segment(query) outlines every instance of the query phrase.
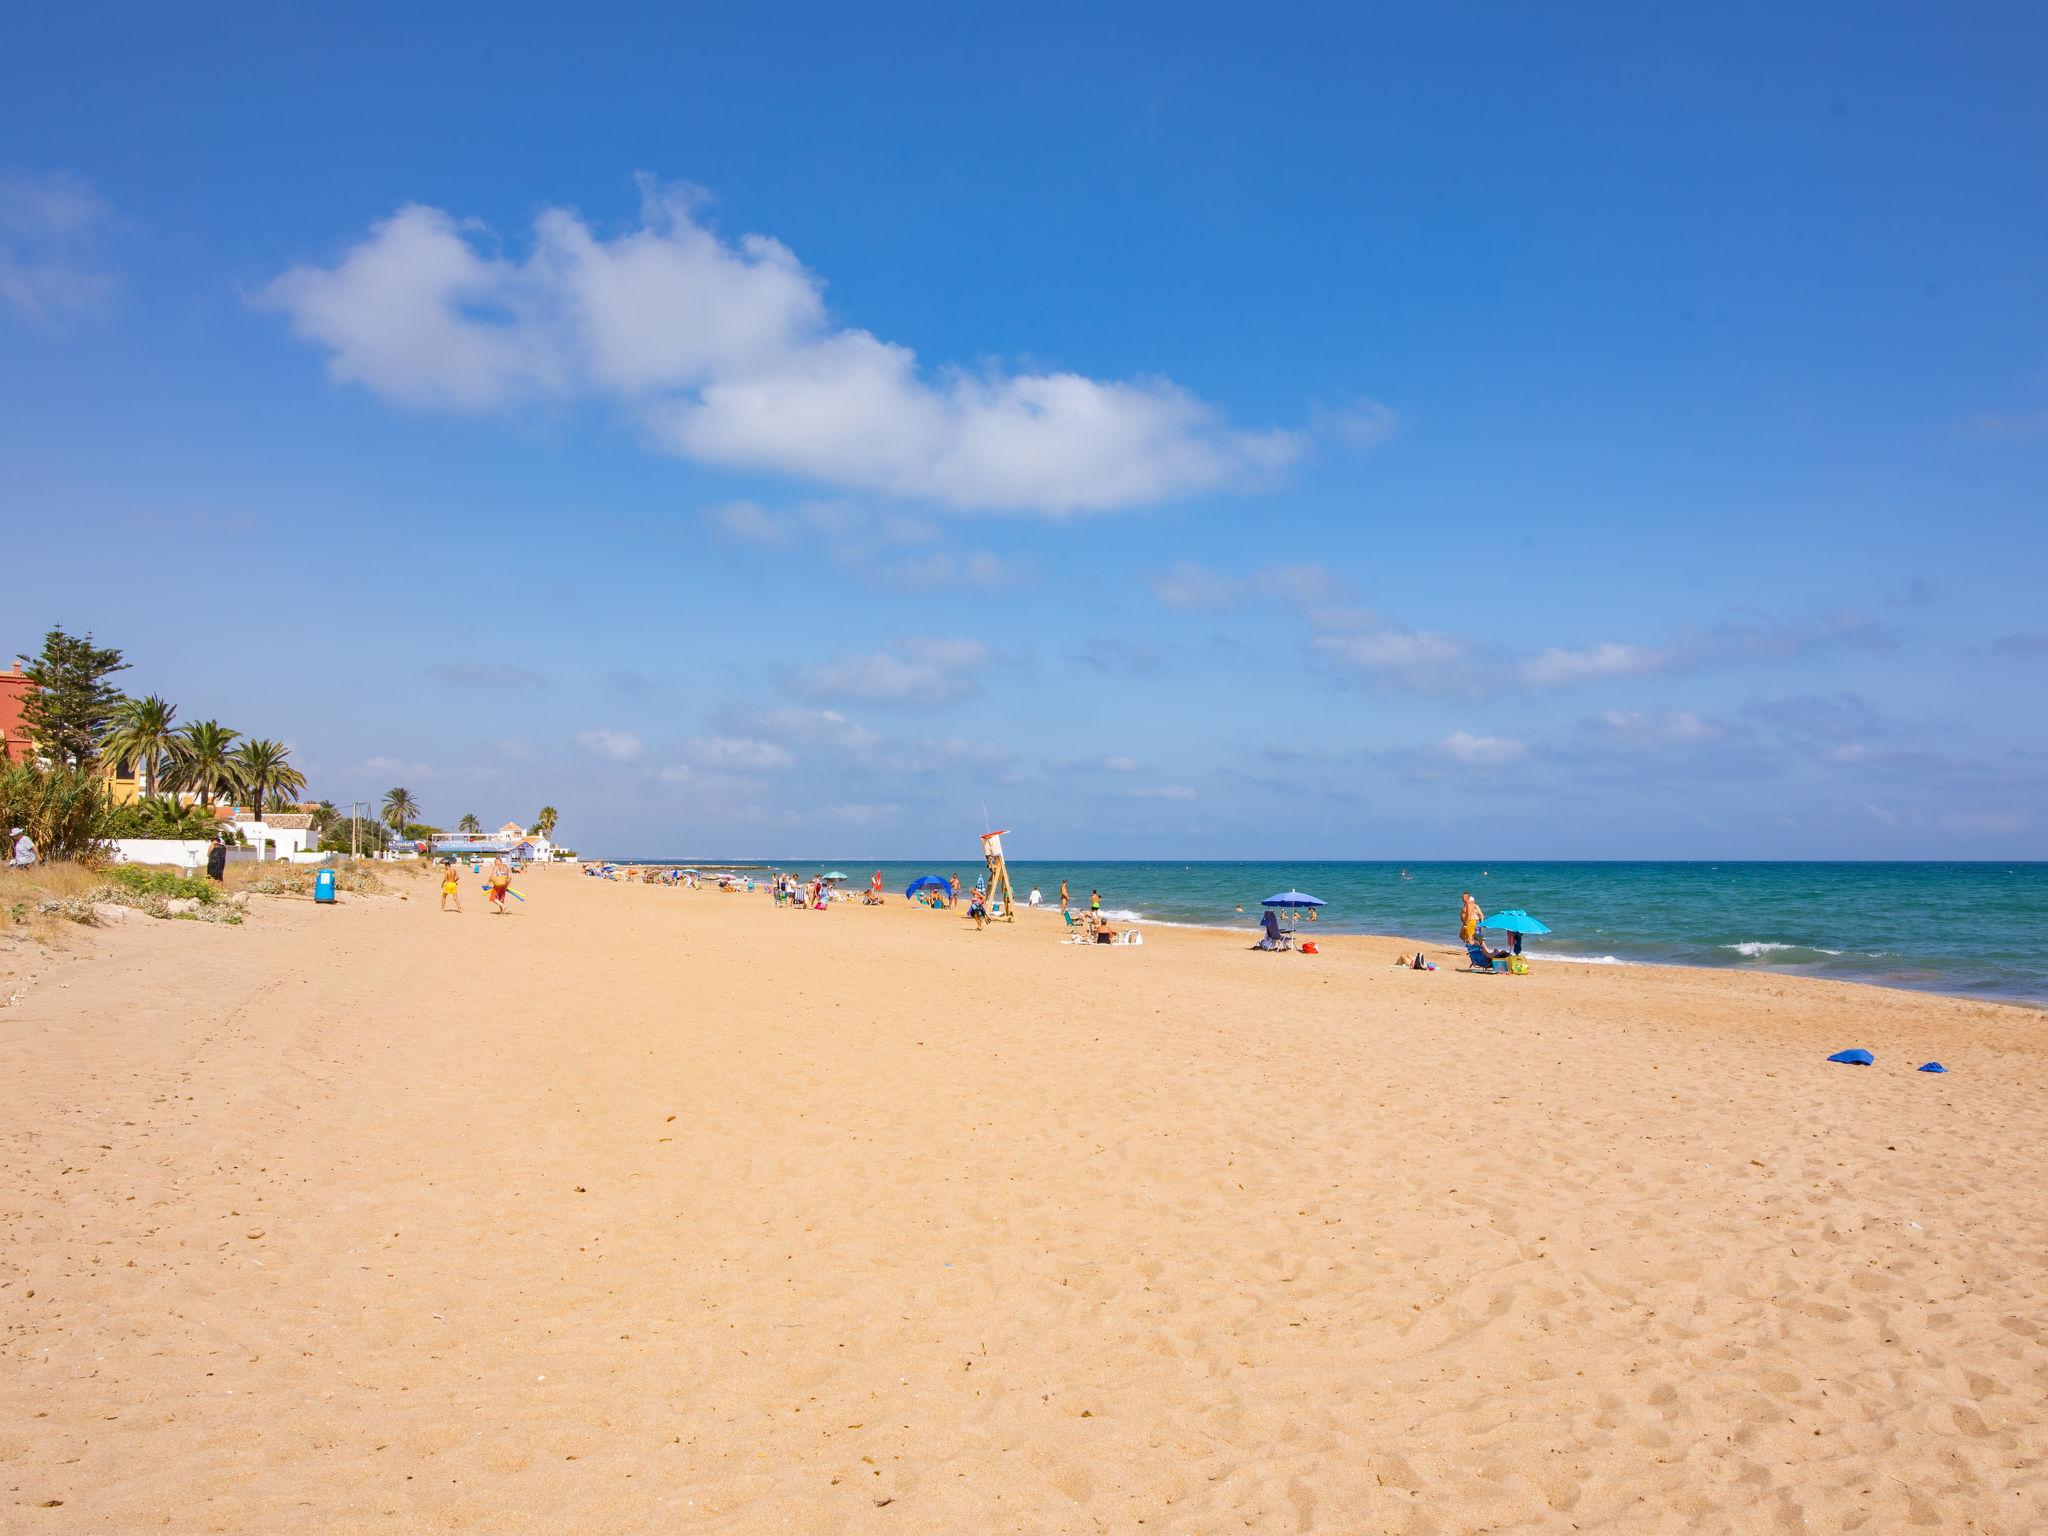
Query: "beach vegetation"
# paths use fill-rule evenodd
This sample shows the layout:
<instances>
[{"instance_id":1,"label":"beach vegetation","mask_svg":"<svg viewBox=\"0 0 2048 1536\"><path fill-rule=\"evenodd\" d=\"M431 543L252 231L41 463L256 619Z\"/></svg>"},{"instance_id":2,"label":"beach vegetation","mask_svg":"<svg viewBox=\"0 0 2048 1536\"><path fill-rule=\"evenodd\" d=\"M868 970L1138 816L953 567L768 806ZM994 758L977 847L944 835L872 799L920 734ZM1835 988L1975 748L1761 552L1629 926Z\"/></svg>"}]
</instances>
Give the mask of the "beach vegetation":
<instances>
[{"instance_id":1,"label":"beach vegetation","mask_svg":"<svg viewBox=\"0 0 2048 1536\"><path fill-rule=\"evenodd\" d=\"M95 646L91 633L73 637L60 626L47 631L40 654L16 658L32 686L22 702L22 724L25 733L43 760L62 768L85 769L97 763L107 738L126 701L120 689L108 679L127 666L119 650Z\"/></svg>"},{"instance_id":2,"label":"beach vegetation","mask_svg":"<svg viewBox=\"0 0 2048 1536\"><path fill-rule=\"evenodd\" d=\"M103 778L90 767L20 762L0 762L0 826L24 828L44 860L66 860L95 857L100 853L111 804L109 791Z\"/></svg>"},{"instance_id":3,"label":"beach vegetation","mask_svg":"<svg viewBox=\"0 0 2048 1536\"><path fill-rule=\"evenodd\" d=\"M207 810L167 796L145 796L129 803L111 805L100 834L107 839L152 839L205 840L214 836L219 825Z\"/></svg>"},{"instance_id":4,"label":"beach vegetation","mask_svg":"<svg viewBox=\"0 0 2048 1536\"><path fill-rule=\"evenodd\" d=\"M551 839L558 821L558 811L551 805L544 805L535 818L532 829L535 834L544 839Z\"/></svg>"},{"instance_id":5,"label":"beach vegetation","mask_svg":"<svg viewBox=\"0 0 2048 1536\"><path fill-rule=\"evenodd\" d=\"M169 900L193 900L209 905L221 899L221 890L211 880L166 866L136 865L115 865L104 871L104 882L107 887L141 897L159 897Z\"/></svg>"},{"instance_id":6,"label":"beach vegetation","mask_svg":"<svg viewBox=\"0 0 2048 1536\"><path fill-rule=\"evenodd\" d=\"M482 830L482 824L474 812L463 815L458 824L458 831L467 834L479 834Z\"/></svg>"}]
</instances>

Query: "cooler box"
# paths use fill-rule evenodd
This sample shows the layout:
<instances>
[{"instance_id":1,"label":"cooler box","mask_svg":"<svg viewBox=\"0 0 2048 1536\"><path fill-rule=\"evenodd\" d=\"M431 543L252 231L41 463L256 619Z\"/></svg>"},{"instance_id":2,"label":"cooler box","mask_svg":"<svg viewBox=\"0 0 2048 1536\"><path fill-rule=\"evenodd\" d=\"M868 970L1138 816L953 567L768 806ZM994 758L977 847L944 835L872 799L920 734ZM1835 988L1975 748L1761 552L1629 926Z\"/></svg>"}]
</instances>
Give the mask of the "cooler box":
<instances>
[{"instance_id":1,"label":"cooler box","mask_svg":"<svg viewBox=\"0 0 2048 1536\"><path fill-rule=\"evenodd\" d=\"M335 902L335 872L331 869L322 868L316 874L314 893L316 903L331 904Z\"/></svg>"}]
</instances>

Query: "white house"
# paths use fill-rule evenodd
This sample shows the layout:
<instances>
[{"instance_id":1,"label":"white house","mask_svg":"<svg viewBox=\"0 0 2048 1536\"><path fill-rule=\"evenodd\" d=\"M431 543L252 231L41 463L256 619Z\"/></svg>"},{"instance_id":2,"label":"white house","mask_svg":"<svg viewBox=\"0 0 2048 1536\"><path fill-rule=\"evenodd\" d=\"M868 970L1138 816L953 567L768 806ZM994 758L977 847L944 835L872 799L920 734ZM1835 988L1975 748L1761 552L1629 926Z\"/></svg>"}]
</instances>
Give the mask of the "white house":
<instances>
[{"instance_id":1,"label":"white house","mask_svg":"<svg viewBox=\"0 0 2048 1536\"><path fill-rule=\"evenodd\" d=\"M317 850L317 835L312 814L299 812L272 812L260 820L237 820L234 824L262 860L279 859L294 862L314 862L322 857Z\"/></svg>"},{"instance_id":2,"label":"white house","mask_svg":"<svg viewBox=\"0 0 2048 1536\"><path fill-rule=\"evenodd\" d=\"M550 839L536 832L530 833L516 822L508 822L494 833L495 838L513 848L521 858L535 862L550 862L554 856L554 846Z\"/></svg>"}]
</instances>

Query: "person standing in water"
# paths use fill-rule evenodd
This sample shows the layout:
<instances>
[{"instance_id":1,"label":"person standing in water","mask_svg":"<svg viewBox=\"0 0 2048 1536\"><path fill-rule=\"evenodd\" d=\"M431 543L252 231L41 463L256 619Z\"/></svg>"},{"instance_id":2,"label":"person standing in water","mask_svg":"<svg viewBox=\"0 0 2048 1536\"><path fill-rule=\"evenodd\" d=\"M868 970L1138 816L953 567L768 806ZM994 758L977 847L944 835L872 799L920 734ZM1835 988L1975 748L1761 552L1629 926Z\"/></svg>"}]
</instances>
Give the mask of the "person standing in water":
<instances>
[{"instance_id":1,"label":"person standing in water","mask_svg":"<svg viewBox=\"0 0 2048 1536\"><path fill-rule=\"evenodd\" d=\"M1099 916L1102 909L1102 903L1099 890L1091 889L1089 908L1091 915Z\"/></svg>"},{"instance_id":2,"label":"person standing in water","mask_svg":"<svg viewBox=\"0 0 2048 1536\"><path fill-rule=\"evenodd\" d=\"M1460 938L1462 943L1469 944L1475 942L1479 926L1483 919L1483 912L1468 890L1461 895Z\"/></svg>"},{"instance_id":3,"label":"person standing in water","mask_svg":"<svg viewBox=\"0 0 2048 1536\"><path fill-rule=\"evenodd\" d=\"M1059 884L1059 904L1060 910L1063 915L1069 911L1070 905L1069 885L1064 877Z\"/></svg>"}]
</instances>

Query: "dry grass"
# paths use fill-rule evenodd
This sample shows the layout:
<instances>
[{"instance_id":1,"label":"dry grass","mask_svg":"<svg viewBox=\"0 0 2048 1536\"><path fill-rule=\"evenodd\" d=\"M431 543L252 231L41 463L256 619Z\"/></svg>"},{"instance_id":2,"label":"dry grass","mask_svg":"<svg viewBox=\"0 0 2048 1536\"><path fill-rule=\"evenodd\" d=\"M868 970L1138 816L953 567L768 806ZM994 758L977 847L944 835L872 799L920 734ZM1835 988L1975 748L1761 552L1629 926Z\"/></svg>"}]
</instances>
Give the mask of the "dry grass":
<instances>
[{"instance_id":1,"label":"dry grass","mask_svg":"<svg viewBox=\"0 0 2048 1536\"><path fill-rule=\"evenodd\" d=\"M19 902L72 897L85 898L106 879L101 868L83 863L62 861L42 864L26 870L0 869L0 909L10 908Z\"/></svg>"},{"instance_id":2,"label":"dry grass","mask_svg":"<svg viewBox=\"0 0 2048 1536\"><path fill-rule=\"evenodd\" d=\"M340 891L375 895L392 890L391 875L409 871L409 866L365 860L341 860L330 866L302 865L279 862L229 864L225 873L227 890L255 894L311 895L318 869L331 866L336 872L336 886Z\"/></svg>"},{"instance_id":3,"label":"dry grass","mask_svg":"<svg viewBox=\"0 0 2048 1536\"><path fill-rule=\"evenodd\" d=\"M63 947L66 938L90 922L89 894L102 883L103 875L92 865L63 861L39 865L27 870L0 869L0 933L44 947Z\"/></svg>"}]
</instances>

